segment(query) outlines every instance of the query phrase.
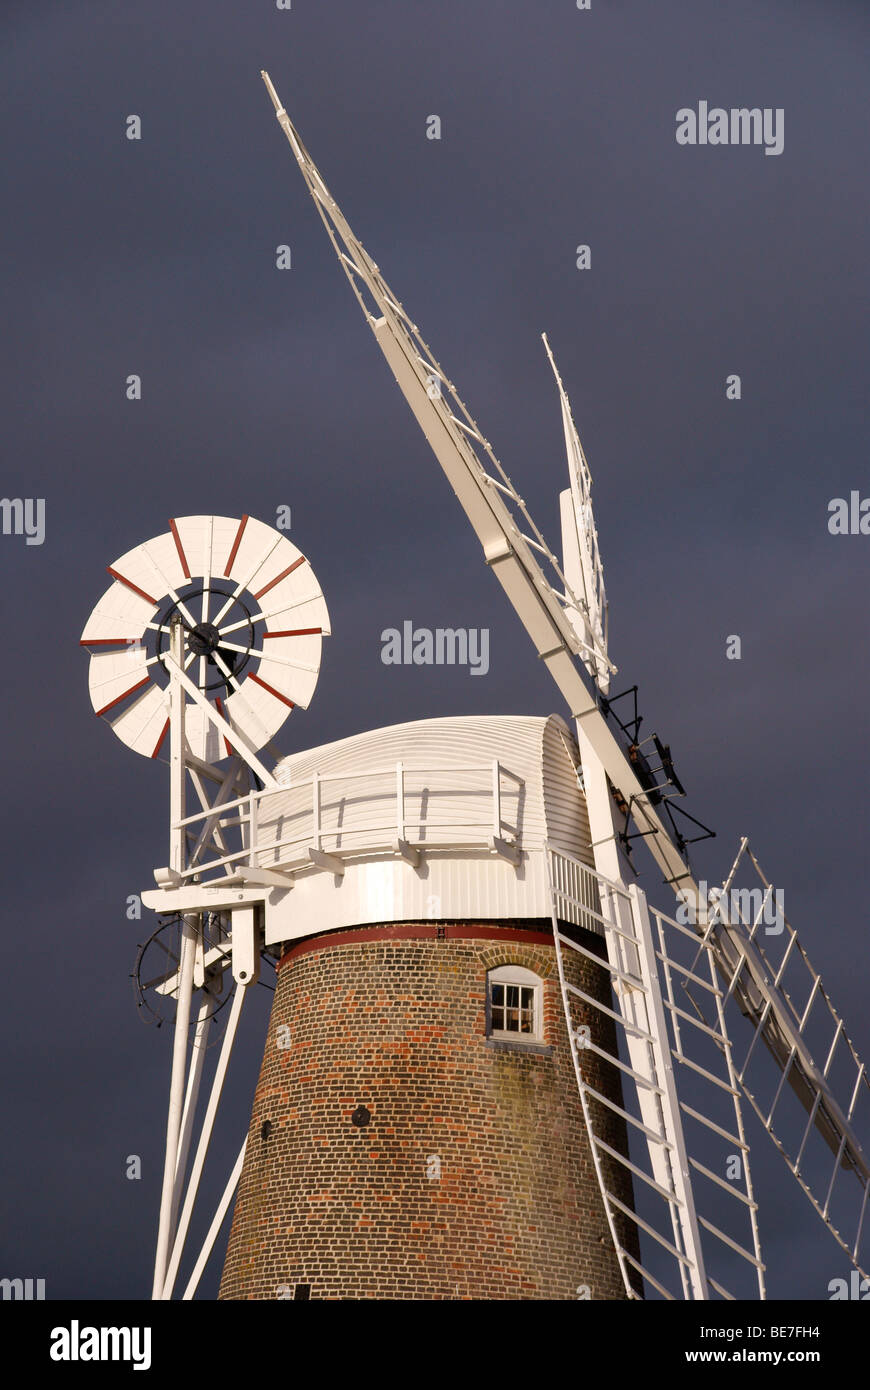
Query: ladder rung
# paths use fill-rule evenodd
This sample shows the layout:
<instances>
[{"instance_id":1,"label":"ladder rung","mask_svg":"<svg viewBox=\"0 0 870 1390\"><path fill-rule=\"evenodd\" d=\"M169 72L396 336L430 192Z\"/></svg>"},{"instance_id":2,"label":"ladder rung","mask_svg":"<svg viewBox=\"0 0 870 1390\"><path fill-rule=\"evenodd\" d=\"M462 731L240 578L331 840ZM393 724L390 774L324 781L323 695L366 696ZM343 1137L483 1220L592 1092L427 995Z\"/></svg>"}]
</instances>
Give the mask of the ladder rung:
<instances>
[{"instance_id":1,"label":"ladder rung","mask_svg":"<svg viewBox=\"0 0 870 1390\"><path fill-rule=\"evenodd\" d=\"M793 947L798 944L797 934L793 931L774 978L774 983L779 989L782 978L788 965ZM808 966L812 974L816 973Z\"/></svg>"},{"instance_id":2,"label":"ladder rung","mask_svg":"<svg viewBox=\"0 0 870 1390\"><path fill-rule=\"evenodd\" d=\"M566 982L566 990L582 999L593 1007L606 1014L629 1031L634 1035L652 1043L654 1040L651 1034L628 1022L621 1013L613 1010L599 1001L588 995L577 987Z\"/></svg>"},{"instance_id":3,"label":"ladder rung","mask_svg":"<svg viewBox=\"0 0 870 1390\"><path fill-rule=\"evenodd\" d=\"M688 968L674 961L664 953L657 951L655 953L658 959L671 968L675 976L691 980L717 998L722 998L722 991L709 980L705 980Z\"/></svg>"},{"instance_id":4,"label":"ladder rung","mask_svg":"<svg viewBox=\"0 0 870 1390\"><path fill-rule=\"evenodd\" d=\"M616 1103L600 1093L584 1081L583 1085L586 1092L608 1108L619 1114L628 1122L658 1144L663 1148L672 1151L674 1147L672 1143L661 1135L647 1126Z\"/></svg>"},{"instance_id":5,"label":"ladder rung","mask_svg":"<svg viewBox=\"0 0 870 1390\"><path fill-rule=\"evenodd\" d=\"M484 481L490 484L508 496L519 505L521 500L513 487L507 485L491 475L487 471L482 469L482 474Z\"/></svg>"},{"instance_id":6,"label":"ladder rung","mask_svg":"<svg viewBox=\"0 0 870 1390\"><path fill-rule=\"evenodd\" d=\"M858 1068L855 1082L846 1119L851 1123L857 1101L860 1094L860 1085L863 1078L866 1082L865 1067L863 1062L858 1062Z\"/></svg>"},{"instance_id":7,"label":"ladder rung","mask_svg":"<svg viewBox=\"0 0 870 1390\"><path fill-rule=\"evenodd\" d=\"M861 1242L863 1226L868 1200L868 1195L870 1195L870 1181L866 1181L864 1188L864 1193L861 1210L857 1226L855 1242L852 1251L852 1259L856 1261Z\"/></svg>"},{"instance_id":8,"label":"ladder rung","mask_svg":"<svg viewBox=\"0 0 870 1390\"><path fill-rule=\"evenodd\" d=\"M782 1070L782 1074L772 1103L766 1118L763 1122L766 1129L770 1129L774 1112L779 1101L796 1056L797 1050L796 1046L792 1046L786 1063ZM810 1122L811 1126L818 1103L814 1107Z\"/></svg>"},{"instance_id":9,"label":"ladder rung","mask_svg":"<svg viewBox=\"0 0 870 1390\"><path fill-rule=\"evenodd\" d=\"M561 913L557 911L555 915L558 921L560 917L564 920L572 921L574 918L567 916L569 912L578 915L582 915L592 919L606 928L610 929L610 921L595 908L581 902L567 891L556 888L552 890L552 896L561 903L566 910ZM564 945L574 948L576 944L570 937L560 934Z\"/></svg>"},{"instance_id":10,"label":"ladder rung","mask_svg":"<svg viewBox=\"0 0 870 1390\"><path fill-rule=\"evenodd\" d=\"M677 1015L685 1022L691 1024L711 1037L717 1042L727 1047L729 1040L716 1030L703 1023L699 1019L668 1000L662 999L663 1005L672 1013Z\"/></svg>"},{"instance_id":11,"label":"ladder rung","mask_svg":"<svg viewBox=\"0 0 870 1390\"><path fill-rule=\"evenodd\" d=\"M576 915L591 919L609 930L610 922L594 908L580 903L569 894L555 888L553 892L553 897L560 900L566 911ZM562 944L576 950L580 949L574 941L563 933L556 932ZM563 913L556 912L556 920L574 920ZM603 965L607 964L605 959L599 955L598 960ZM581 925L575 921L573 925Z\"/></svg>"},{"instance_id":12,"label":"ladder rung","mask_svg":"<svg viewBox=\"0 0 870 1390\"><path fill-rule=\"evenodd\" d=\"M832 1196L835 1183L840 1171L840 1166L846 1146L846 1136L844 1132L841 1139L835 1158L830 1180L826 1193L824 1205L821 1212L823 1220L827 1221Z\"/></svg>"},{"instance_id":13,"label":"ladder rung","mask_svg":"<svg viewBox=\"0 0 870 1390\"><path fill-rule=\"evenodd\" d=\"M479 432L457 417L452 412L448 412L449 418L454 424L483 446L486 442Z\"/></svg>"},{"instance_id":14,"label":"ladder rung","mask_svg":"<svg viewBox=\"0 0 870 1390\"><path fill-rule=\"evenodd\" d=\"M612 975L629 982L635 988L645 991L646 987L643 980L638 976L628 971L624 971L610 963L600 955L584 947L574 943L574 949L588 959L605 969Z\"/></svg>"},{"instance_id":15,"label":"ladder rung","mask_svg":"<svg viewBox=\"0 0 870 1390\"><path fill-rule=\"evenodd\" d=\"M652 1275L645 1268L640 1262L631 1255L631 1253L621 1247L617 1247L619 1252L641 1275L642 1277L655 1287L662 1296L669 1301L676 1301L676 1297L668 1290Z\"/></svg>"},{"instance_id":16,"label":"ladder rung","mask_svg":"<svg viewBox=\"0 0 870 1390\"><path fill-rule=\"evenodd\" d=\"M672 1050L671 1054L675 1060L689 1067L732 1096L739 1099L740 1094L738 1090L732 1087L726 1082L689 1058L683 1053L677 1053Z\"/></svg>"},{"instance_id":17,"label":"ladder rung","mask_svg":"<svg viewBox=\"0 0 870 1390\"><path fill-rule=\"evenodd\" d=\"M556 563L556 558L547 546L535 540L535 539L520 531L518 534L525 543L545 556L549 560Z\"/></svg>"},{"instance_id":18,"label":"ladder rung","mask_svg":"<svg viewBox=\"0 0 870 1390\"><path fill-rule=\"evenodd\" d=\"M381 293L385 302L397 315L409 322L408 317L401 305L395 301L389 293L382 289Z\"/></svg>"},{"instance_id":19,"label":"ladder rung","mask_svg":"<svg viewBox=\"0 0 870 1390\"><path fill-rule=\"evenodd\" d=\"M349 257L343 252L339 252L339 258L357 274L357 275L364 276L364 271Z\"/></svg>"},{"instance_id":20,"label":"ladder rung","mask_svg":"<svg viewBox=\"0 0 870 1390\"><path fill-rule=\"evenodd\" d=\"M658 1194L666 1200L678 1206L684 1205L674 1192L670 1192L649 1175L619 1152L593 1134L592 1138L597 1147L605 1151L623 1166L629 1169L640 1178Z\"/></svg>"},{"instance_id":21,"label":"ladder rung","mask_svg":"<svg viewBox=\"0 0 870 1390\"><path fill-rule=\"evenodd\" d=\"M610 1064L617 1067L625 1074L631 1077L635 1082L644 1086L648 1091L660 1096L664 1094L662 1088L649 1078L644 1076L622 1061L590 1041L584 1044L583 1051L593 1051Z\"/></svg>"},{"instance_id":22,"label":"ladder rung","mask_svg":"<svg viewBox=\"0 0 870 1390\"><path fill-rule=\"evenodd\" d=\"M743 1060L742 1066L738 1074L738 1080L742 1086L751 1059L759 1038L762 1036L772 1009L772 1003L769 999L765 1004L754 1031L753 1036ZM774 1047L774 1056L778 1055ZM751 1008L751 1004L747 1006Z\"/></svg>"},{"instance_id":23,"label":"ladder rung","mask_svg":"<svg viewBox=\"0 0 870 1390\"><path fill-rule=\"evenodd\" d=\"M681 924L650 904L648 908L651 915L655 917L660 926L663 922L671 932L675 932L690 940L697 949L699 955L702 949L713 950L712 944L699 939L697 927L691 927ZM680 880L664 880L669 884Z\"/></svg>"},{"instance_id":24,"label":"ladder rung","mask_svg":"<svg viewBox=\"0 0 870 1390\"><path fill-rule=\"evenodd\" d=\"M720 1285L708 1274L708 1282L713 1289L723 1297L726 1301L736 1301L735 1296L722 1286Z\"/></svg>"},{"instance_id":25,"label":"ladder rung","mask_svg":"<svg viewBox=\"0 0 870 1390\"><path fill-rule=\"evenodd\" d=\"M710 1222L698 1214L697 1218L700 1225L713 1234L740 1255L749 1263L761 1270L766 1270L765 1264Z\"/></svg>"},{"instance_id":26,"label":"ladder rung","mask_svg":"<svg viewBox=\"0 0 870 1390\"><path fill-rule=\"evenodd\" d=\"M600 916L594 910L587 907L565 890L553 888L553 896L564 899L568 904L576 910L588 913L601 921L608 931L613 933L630 942L635 949L639 949L639 944L635 934L618 926L611 920L604 916ZM574 945L569 938L564 938L567 944Z\"/></svg>"},{"instance_id":27,"label":"ladder rung","mask_svg":"<svg viewBox=\"0 0 870 1390\"><path fill-rule=\"evenodd\" d=\"M758 1210L758 1205L732 1184L715 1174L694 1158L688 1156L689 1162L694 1168L744 1204L752 1210Z\"/></svg>"},{"instance_id":28,"label":"ladder rung","mask_svg":"<svg viewBox=\"0 0 870 1390\"><path fill-rule=\"evenodd\" d=\"M718 1134L732 1144L745 1152L749 1152L749 1145L740 1141L737 1137L711 1120L681 1101L680 1109L694 1118L704 1125Z\"/></svg>"},{"instance_id":29,"label":"ladder rung","mask_svg":"<svg viewBox=\"0 0 870 1390\"><path fill-rule=\"evenodd\" d=\"M605 1197L617 1207L636 1224L642 1228L669 1252L676 1259L682 1264L689 1268L693 1268L692 1261L678 1250L675 1246L638 1215L629 1208L607 1189L605 1189Z\"/></svg>"}]
</instances>

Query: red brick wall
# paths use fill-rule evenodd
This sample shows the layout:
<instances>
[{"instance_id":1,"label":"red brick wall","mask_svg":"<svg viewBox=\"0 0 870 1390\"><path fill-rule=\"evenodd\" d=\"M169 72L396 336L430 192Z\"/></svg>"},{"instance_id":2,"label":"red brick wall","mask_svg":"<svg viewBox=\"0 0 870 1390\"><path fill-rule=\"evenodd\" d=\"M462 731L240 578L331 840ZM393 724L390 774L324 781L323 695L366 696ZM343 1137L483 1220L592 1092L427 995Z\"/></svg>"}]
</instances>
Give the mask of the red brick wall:
<instances>
[{"instance_id":1,"label":"red brick wall","mask_svg":"<svg viewBox=\"0 0 870 1390\"><path fill-rule=\"evenodd\" d=\"M592 1162L563 1019L552 936L526 940L531 922L513 937L468 939L462 932L495 928L493 924L426 925L417 939L379 938L377 929L333 933L302 943L282 960L219 1296L224 1299L292 1298L297 1285L309 1285L312 1299L575 1299L584 1284L593 1299L625 1297ZM486 1040L486 971L508 963L525 966L544 978L545 1055ZM566 951L568 977L591 995L609 1002L607 974L592 962ZM617 1070L596 1059L591 1084L620 1100ZM621 1165L610 1163L607 1183L630 1205L632 1188ZM624 1148L624 1126L606 1111L602 1135L615 1147ZM589 1009L592 1038L610 1048L609 1021ZM351 1120L361 1106L371 1115L362 1128ZM289 1049L276 1045L283 1026L289 1027ZM583 943L600 951L602 942L587 934Z\"/></svg>"}]
</instances>

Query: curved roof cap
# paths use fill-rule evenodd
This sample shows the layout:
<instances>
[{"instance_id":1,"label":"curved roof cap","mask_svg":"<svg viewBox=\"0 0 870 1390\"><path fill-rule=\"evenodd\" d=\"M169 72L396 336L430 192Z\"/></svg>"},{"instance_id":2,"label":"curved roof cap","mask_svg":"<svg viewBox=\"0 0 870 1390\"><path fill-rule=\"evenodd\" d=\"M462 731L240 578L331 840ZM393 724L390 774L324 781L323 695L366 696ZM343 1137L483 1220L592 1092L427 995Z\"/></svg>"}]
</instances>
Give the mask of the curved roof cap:
<instances>
[{"instance_id":1,"label":"curved roof cap","mask_svg":"<svg viewBox=\"0 0 870 1390\"><path fill-rule=\"evenodd\" d=\"M367 731L288 756L279 761L274 772L279 783L289 787L309 780L314 773L332 778L393 769L399 761L408 772L446 773L451 769L478 768L481 776L497 760L506 771L524 782L522 839L525 844L547 840L586 859L590 838L585 802L575 771L580 762L576 743L563 717L553 714L545 717L503 715L446 717L404 723Z\"/></svg>"}]
</instances>

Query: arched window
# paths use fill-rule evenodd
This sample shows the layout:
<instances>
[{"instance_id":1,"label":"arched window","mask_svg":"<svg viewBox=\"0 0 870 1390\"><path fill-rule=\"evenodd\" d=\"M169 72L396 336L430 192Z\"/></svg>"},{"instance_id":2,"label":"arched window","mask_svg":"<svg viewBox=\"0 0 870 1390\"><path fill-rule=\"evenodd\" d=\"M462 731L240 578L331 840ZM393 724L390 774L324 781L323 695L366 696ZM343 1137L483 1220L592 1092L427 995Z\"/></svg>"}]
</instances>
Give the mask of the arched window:
<instances>
[{"instance_id":1,"label":"arched window","mask_svg":"<svg viewBox=\"0 0 870 1390\"><path fill-rule=\"evenodd\" d=\"M504 965L487 972L487 1034L492 1037L517 1041L542 1042L543 1036L542 982L539 976L524 967L513 965Z\"/></svg>"}]
</instances>

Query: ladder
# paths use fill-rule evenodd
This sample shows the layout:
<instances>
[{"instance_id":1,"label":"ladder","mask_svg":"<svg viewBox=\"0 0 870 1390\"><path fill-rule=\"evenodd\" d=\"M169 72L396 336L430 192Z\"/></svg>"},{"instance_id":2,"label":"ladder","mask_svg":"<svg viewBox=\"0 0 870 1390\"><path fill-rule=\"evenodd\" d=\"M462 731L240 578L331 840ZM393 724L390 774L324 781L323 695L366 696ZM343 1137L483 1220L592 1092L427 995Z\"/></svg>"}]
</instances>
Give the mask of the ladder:
<instances>
[{"instance_id":1,"label":"ladder","mask_svg":"<svg viewBox=\"0 0 870 1390\"><path fill-rule=\"evenodd\" d=\"M568 852L548 845L553 931L559 981L573 1064L596 1174L628 1298L642 1296L638 1277L663 1298L697 1300L738 1297L712 1274L706 1247L725 1248L731 1264L748 1267L757 1297L765 1297L764 1270L740 1099L712 944L699 947L697 933L654 909L655 935L645 896L637 887L609 881ZM615 1008L572 980L578 956L609 970ZM704 997L712 1011L712 1023L697 1014L677 993L681 985ZM622 1082L622 1104L602 1089L601 1076L616 1067ZM614 1189L621 1170L634 1184L639 1200L630 1203ZM717 1197L715 1222L697 1208L703 1194L711 1187ZM578 930L602 935L608 952L606 962ZM624 1128L628 1145L611 1143L614 1115ZM643 1264L638 1253L644 1235L653 1257ZM688 1097L680 1071L693 1074L694 1088Z\"/></svg>"}]
</instances>

